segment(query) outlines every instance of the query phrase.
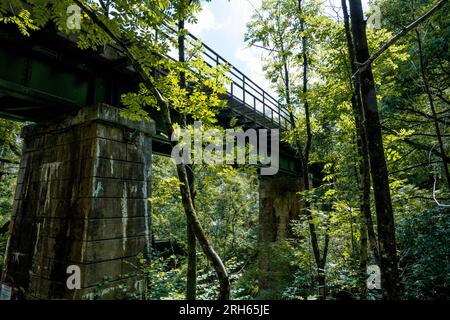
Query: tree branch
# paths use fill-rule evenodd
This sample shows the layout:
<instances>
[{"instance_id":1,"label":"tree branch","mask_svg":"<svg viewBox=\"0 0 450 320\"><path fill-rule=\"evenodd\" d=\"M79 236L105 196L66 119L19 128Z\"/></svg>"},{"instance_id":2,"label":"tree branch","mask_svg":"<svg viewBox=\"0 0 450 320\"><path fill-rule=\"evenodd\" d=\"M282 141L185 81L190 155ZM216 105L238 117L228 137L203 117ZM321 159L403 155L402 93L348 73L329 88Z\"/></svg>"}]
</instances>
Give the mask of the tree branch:
<instances>
[{"instance_id":1,"label":"tree branch","mask_svg":"<svg viewBox=\"0 0 450 320\"><path fill-rule=\"evenodd\" d=\"M23 155L21 153L13 143L9 143L10 150L17 156L20 157Z\"/></svg>"},{"instance_id":2,"label":"tree branch","mask_svg":"<svg viewBox=\"0 0 450 320\"><path fill-rule=\"evenodd\" d=\"M433 154L441 158L446 157L447 160L450 160L450 158L446 155L442 155L442 153L435 149L434 149L430 146L425 145L411 140L407 138L404 138L400 140L400 141L405 143L420 150L422 150L428 152L430 152L431 149ZM383 125L382 124L382 129L387 132L394 135L398 136L398 133L394 130Z\"/></svg>"},{"instance_id":3,"label":"tree branch","mask_svg":"<svg viewBox=\"0 0 450 320\"><path fill-rule=\"evenodd\" d=\"M14 164L17 165L21 163L19 161L5 158L0 158L0 162L11 164Z\"/></svg>"},{"instance_id":4,"label":"tree branch","mask_svg":"<svg viewBox=\"0 0 450 320\"><path fill-rule=\"evenodd\" d=\"M261 49L263 49L270 52L271 53L275 52L279 53L280 51L274 48L272 49L259 45L255 44L251 45L253 46Z\"/></svg>"},{"instance_id":5,"label":"tree branch","mask_svg":"<svg viewBox=\"0 0 450 320\"><path fill-rule=\"evenodd\" d=\"M210 261L217 274L220 283L219 300L228 300L230 292L230 285L228 273L222 261L210 243L198 219L197 214L192 201L185 164L178 164L177 169L178 177L180 181L180 191L183 205L188 222L192 227L203 251L208 260ZM162 112L164 121L168 131L168 136L171 137L174 131L170 113L169 104L138 61L133 55L126 43L120 39L97 17L96 13L87 7L78 0L73 0L92 20L97 26L101 29L114 41L122 48L146 87L152 94L155 98ZM171 141L172 147L174 147L175 142Z\"/></svg>"},{"instance_id":6,"label":"tree branch","mask_svg":"<svg viewBox=\"0 0 450 320\"><path fill-rule=\"evenodd\" d=\"M437 4L421 17L416 20L408 26L404 27L402 31L398 33L392 38L388 41L376 52L366 61L363 63L356 63L358 67L358 71L352 77L357 77L360 73L366 70L369 65L370 65L380 56L400 39L411 31L417 27L422 23L428 20L431 16L445 5L449 0L440 0Z\"/></svg>"}]
</instances>

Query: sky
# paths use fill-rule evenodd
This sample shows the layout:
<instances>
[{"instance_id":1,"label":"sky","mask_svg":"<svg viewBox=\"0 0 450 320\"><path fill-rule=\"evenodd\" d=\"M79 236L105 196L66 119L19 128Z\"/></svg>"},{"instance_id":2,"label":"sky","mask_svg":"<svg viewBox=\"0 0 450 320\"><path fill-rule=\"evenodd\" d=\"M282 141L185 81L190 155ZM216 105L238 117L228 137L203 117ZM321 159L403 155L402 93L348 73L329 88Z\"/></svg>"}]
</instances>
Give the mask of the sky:
<instances>
[{"instance_id":1,"label":"sky","mask_svg":"<svg viewBox=\"0 0 450 320\"><path fill-rule=\"evenodd\" d=\"M269 92L273 92L270 87L270 83L265 78L262 68L261 56L264 50L253 47L249 49L244 41L244 37L246 29L246 25L250 20L256 8L260 8L261 0L212 0L212 2L203 2L203 9L198 15L198 20L197 24L188 26L189 31L203 41L207 45L240 70L256 83ZM334 16L336 15L332 7L340 8L340 0L324 0L328 9L328 14ZM363 4L366 8L368 0L363 0Z\"/></svg>"}]
</instances>

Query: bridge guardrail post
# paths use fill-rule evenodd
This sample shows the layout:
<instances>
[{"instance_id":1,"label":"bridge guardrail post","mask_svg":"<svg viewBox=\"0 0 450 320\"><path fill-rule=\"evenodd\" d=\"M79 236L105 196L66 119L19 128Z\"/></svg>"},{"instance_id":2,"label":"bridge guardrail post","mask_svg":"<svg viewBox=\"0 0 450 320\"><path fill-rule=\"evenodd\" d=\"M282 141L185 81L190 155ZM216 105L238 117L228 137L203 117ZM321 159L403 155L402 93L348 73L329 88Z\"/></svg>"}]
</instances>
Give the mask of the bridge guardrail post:
<instances>
[{"instance_id":1,"label":"bridge guardrail post","mask_svg":"<svg viewBox=\"0 0 450 320\"><path fill-rule=\"evenodd\" d=\"M254 121L254 126L256 129L256 98L257 97L253 96L253 105Z\"/></svg>"}]
</instances>

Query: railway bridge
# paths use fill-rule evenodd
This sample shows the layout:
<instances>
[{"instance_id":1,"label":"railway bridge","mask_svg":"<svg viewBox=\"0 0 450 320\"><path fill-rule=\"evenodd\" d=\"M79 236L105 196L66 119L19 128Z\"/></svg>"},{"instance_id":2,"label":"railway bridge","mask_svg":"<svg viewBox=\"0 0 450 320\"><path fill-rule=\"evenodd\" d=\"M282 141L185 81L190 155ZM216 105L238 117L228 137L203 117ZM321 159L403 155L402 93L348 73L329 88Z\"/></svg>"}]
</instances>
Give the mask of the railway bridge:
<instances>
[{"instance_id":1,"label":"railway bridge","mask_svg":"<svg viewBox=\"0 0 450 320\"><path fill-rule=\"evenodd\" d=\"M97 52L78 49L74 42L49 27L25 37L9 26L2 25L0 29L0 116L29 123L23 130L24 147L18 177L2 281L13 286L23 299L85 299L90 297L107 275L110 289L122 283L136 289L138 281L131 264L138 253L150 251L152 244L151 197L151 172L152 154L170 155L170 147L162 117L157 111L148 109L152 122L137 122L120 116L121 94L136 90L139 80L130 63L109 47ZM260 284L263 289L273 287L281 270L271 265L271 245L287 236L289 221L298 215L300 203L298 195L299 177L298 162L294 152L289 145L280 143L280 168L277 175L260 177L259 265L261 270ZM236 68L232 67L228 74L232 81L225 96L227 107L219 114L219 124L226 128L233 117L245 129L279 129L281 133L290 127L289 117L274 98ZM72 265L79 266L81 273L81 288L74 290L67 287L67 268ZM203 56L208 64L215 65L228 62L205 44ZM105 298L112 291L105 290Z\"/></svg>"}]
</instances>

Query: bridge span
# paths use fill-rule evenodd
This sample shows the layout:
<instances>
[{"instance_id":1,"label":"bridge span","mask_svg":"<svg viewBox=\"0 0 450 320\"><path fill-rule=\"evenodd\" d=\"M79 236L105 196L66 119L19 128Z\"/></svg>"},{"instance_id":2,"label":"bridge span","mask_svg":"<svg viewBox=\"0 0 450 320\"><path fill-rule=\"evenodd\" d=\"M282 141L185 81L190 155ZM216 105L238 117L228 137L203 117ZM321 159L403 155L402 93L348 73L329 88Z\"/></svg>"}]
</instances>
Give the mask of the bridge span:
<instances>
[{"instance_id":1,"label":"bridge span","mask_svg":"<svg viewBox=\"0 0 450 320\"><path fill-rule=\"evenodd\" d=\"M13 286L18 296L29 299L56 298L61 299L85 299L91 296L106 275L110 279L109 287L113 288L126 283L131 289L139 290L139 278L130 264L140 252L150 252L152 245L151 203L151 165L152 153L171 154L165 134L166 129L159 113L152 109L147 110L154 123L135 122L120 116L121 94L136 90L139 80L129 62L109 48L97 52L78 49L74 42L49 27L25 37L9 26L0 25L0 116L33 123L23 129L24 147L17 182L12 220L2 281ZM280 143L280 172L275 176L261 176L260 181L260 285L262 289L273 288L284 271L271 265L272 244L289 236L289 222L297 217L300 211L298 163L295 153L287 143ZM291 126L287 112L281 108L276 100L236 68L231 67L229 75L232 81L225 96L229 106L219 114L219 124L227 129L233 117L245 129L280 129L281 134ZM67 287L67 266L79 265L82 276L81 289L72 290ZM205 45L204 58L207 63L215 65L229 62ZM106 290L104 297L111 297L111 290Z\"/></svg>"}]
</instances>

